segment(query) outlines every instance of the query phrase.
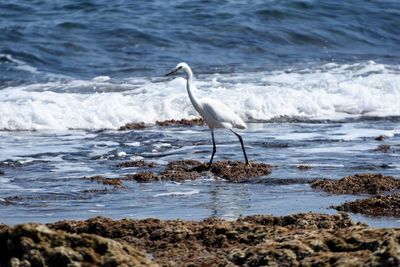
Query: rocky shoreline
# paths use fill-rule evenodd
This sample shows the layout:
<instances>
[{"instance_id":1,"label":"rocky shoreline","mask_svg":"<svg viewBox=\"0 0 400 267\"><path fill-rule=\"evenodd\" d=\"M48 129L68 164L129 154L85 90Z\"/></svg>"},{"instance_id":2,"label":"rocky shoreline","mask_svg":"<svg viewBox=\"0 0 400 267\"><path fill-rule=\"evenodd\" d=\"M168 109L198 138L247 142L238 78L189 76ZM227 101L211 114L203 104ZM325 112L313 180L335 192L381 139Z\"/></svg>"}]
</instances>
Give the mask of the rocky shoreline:
<instances>
[{"instance_id":1,"label":"rocky shoreline","mask_svg":"<svg viewBox=\"0 0 400 267\"><path fill-rule=\"evenodd\" d=\"M304 213L284 216L260 215L241 217L234 222L211 217L202 221L162 220L152 218L141 220L127 219L117 220L101 217L92 218L85 221L63 221L47 224L38 224L30 223L14 226L0 225L0 266L164 266L400 266L400 229L374 229L364 224L353 222L345 212L359 213L374 216L393 216L400 217L400 183L398 178L374 173L365 173L348 176L341 179L281 179L268 177L274 168L269 164L252 162L252 166L248 166L238 161L217 161L210 165L194 160L172 161L165 165L143 160L118 162L114 168L127 168L128 172L112 178L106 177L101 174L89 177L82 177L88 184L99 183L106 187L101 189L84 189L85 194L105 194L119 190L129 182L146 183L161 181L172 181L181 182L212 177L231 183L262 183L274 185L293 184L309 184L312 189L328 195L339 194L359 195L361 199L330 207L337 210L340 214L332 215L313 213ZM16 195L4 198L2 205L15 205L22 201L29 201L33 197ZM312 167L305 165L300 165L296 167L301 171L307 171ZM53 196L68 199L74 196ZM131 126L141 129L142 125ZM179 126L188 122L178 122ZM48 197L39 195L34 198Z\"/></svg>"},{"instance_id":2,"label":"rocky shoreline","mask_svg":"<svg viewBox=\"0 0 400 267\"><path fill-rule=\"evenodd\" d=\"M268 215L258 215L243 217L233 221L211 218L201 221L162 220L154 219L135 220L129 219L117 220L101 217L97 217L84 221L62 221L45 225L41 224L25 224L12 227L0 225L0 266L322 266L400 266L400 229L374 229L362 224L352 222L346 214L331 215L312 213L299 214L279 217Z\"/></svg>"}]
</instances>

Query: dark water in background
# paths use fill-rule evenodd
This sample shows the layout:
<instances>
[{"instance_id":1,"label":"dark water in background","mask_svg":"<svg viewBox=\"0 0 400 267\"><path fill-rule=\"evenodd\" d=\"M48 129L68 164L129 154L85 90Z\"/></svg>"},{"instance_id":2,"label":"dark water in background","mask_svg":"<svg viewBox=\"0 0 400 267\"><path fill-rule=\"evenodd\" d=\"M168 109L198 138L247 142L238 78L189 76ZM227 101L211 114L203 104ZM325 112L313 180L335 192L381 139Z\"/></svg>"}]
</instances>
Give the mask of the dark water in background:
<instances>
[{"instance_id":1,"label":"dark water in background","mask_svg":"<svg viewBox=\"0 0 400 267\"><path fill-rule=\"evenodd\" d=\"M141 158L164 164L170 161L185 158L207 161L210 155L210 136L207 127L183 128L167 128L151 127L143 131L117 132L116 128L130 121L152 123L158 120L198 117L187 98L182 78L167 82L159 77L182 60L188 62L195 72L200 95L221 99L248 122L270 122L249 124L249 130L243 133L250 160L274 164L273 178L339 178L357 173L374 172L398 176L400 168L400 1L149 1L19 1L0 2L0 167L5 173L0 179L0 222L15 223L30 221L48 222L63 219L82 219L97 215L142 218L148 217L198 219L214 216L232 219L242 215L268 213L278 215L308 211L335 213L328 206L363 196L331 196L312 190L308 185L232 184L209 179L180 183L163 182L146 184L127 182L123 189L104 193L84 193L86 189L101 189L105 187L79 178L98 174L113 177L129 172L134 173L136 169L121 170L114 167L117 162ZM236 138L221 130L216 136L218 145L217 160L230 159L243 160ZM359 216L355 218L375 226L399 226L399 218L371 218ZM383 144L392 147L385 153L376 151L377 146ZM298 171L299 163L313 166L310 171ZM373 140L378 134L388 136L383 143ZM14 202L6 201L7 197L14 197Z\"/></svg>"},{"instance_id":2,"label":"dark water in background","mask_svg":"<svg viewBox=\"0 0 400 267\"><path fill-rule=\"evenodd\" d=\"M242 71L267 70L283 66L301 65L335 61L348 63L373 60L379 63L397 63L400 58L400 1L386 1L250 1L129 1L125 0L109 1L68 1L64 0L44 1L17 1L4 1L0 5L0 55L0 78L3 83L9 80L23 80L27 82L41 78L31 74L14 70L9 65L4 55L8 55L46 73L61 74L76 78L85 78L106 75L113 77L152 76L182 61L190 63L199 73Z\"/></svg>"}]
</instances>

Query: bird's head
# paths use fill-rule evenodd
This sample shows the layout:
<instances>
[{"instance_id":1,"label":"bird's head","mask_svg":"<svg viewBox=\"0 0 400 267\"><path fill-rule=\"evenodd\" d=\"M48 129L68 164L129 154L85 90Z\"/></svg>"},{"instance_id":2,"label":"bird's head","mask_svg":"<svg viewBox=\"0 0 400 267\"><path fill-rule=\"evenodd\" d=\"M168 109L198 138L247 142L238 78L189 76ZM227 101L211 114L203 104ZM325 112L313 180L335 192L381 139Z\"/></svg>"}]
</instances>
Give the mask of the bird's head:
<instances>
[{"instance_id":1,"label":"bird's head","mask_svg":"<svg viewBox=\"0 0 400 267\"><path fill-rule=\"evenodd\" d=\"M181 70L187 71L191 69L190 68L188 64L181 62L183 63L179 63L176 67L166 74L164 75L167 76L177 73L180 69Z\"/></svg>"}]
</instances>

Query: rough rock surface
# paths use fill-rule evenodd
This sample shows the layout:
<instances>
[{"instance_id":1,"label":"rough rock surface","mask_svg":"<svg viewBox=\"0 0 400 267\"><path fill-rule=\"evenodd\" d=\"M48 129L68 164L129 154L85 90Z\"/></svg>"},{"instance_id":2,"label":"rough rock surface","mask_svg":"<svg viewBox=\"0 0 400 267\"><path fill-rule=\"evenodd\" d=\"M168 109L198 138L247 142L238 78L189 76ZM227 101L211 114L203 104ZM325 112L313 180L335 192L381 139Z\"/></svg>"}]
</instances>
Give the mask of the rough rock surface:
<instances>
[{"instance_id":1,"label":"rough rock surface","mask_svg":"<svg viewBox=\"0 0 400 267\"><path fill-rule=\"evenodd\" d=\"M173 120L175 119L170 120L160 121L156 121L156 124L160 126L193 126L197 125L200 126L205 124L205 121L201 118L194 118L196 119L187 120L189 119Z\"/></svg>"},{"instance_id":2,"label":"rough rock surface","mask_svg":"<svg viewBox=\"0 0 400 267\"><path fill-rule=\"evenodd\" d=\"M168 221L163 221L156 219L114 221L110 219L99 217L93 218L86 221L64 221L48 225L54 229L58 229L73 233L89 233L96 234L119 241L128 243L146 251L153 256L154 261L163 266L339 266L400 266L400 251L399 247L400 229L373 229L361 224L355 224L344 214L330 215L307 213L280 217L275 217L267 215L258 215L241 218L236 221L227 221L219 219L208 219L201 222L176 220Z\"/></svg>"},{"instance_id":3,"label":"rough rock surface","mask_svg":"<svg viewBox=\"0 0 400 267\"><path fill-rule=\"evenodd\" d=\"M138 182L148 182L161 180L165 180L181 182L187 180L192 180L201 178L203 176L209 176L210 174L220 178L228 180L230 182L242 182L251 178L264 176L270 174L272 168L270 165L261 163L252 163L252 167L248 166L241 162L237 161L220 161L213 163L210 168L208 165L195 160L182 160L178 161L175 161L168 163L164 170L159 174L146 171L128 175L124 178L120 178L123 180L135 180Z\"/></svg>"},{"instance_id":4,"label":"rough rock surface","mask_svg":"<svg viewBox=\"0 0 400 267\"><path fill-rule=\"evenodd\" d=\"M313 168L309 165L299 165L296 167L300 170L304 171L312 169Z\"/></svg>"},{"instance_id":5,"label":"rough rock surface","mask_svg":"<svg viewBox=\"0 0 400 267\"><path fill-rule=\"evenodd\" d=\"M395 149L391 149L393 148L389 145L385 144L381 145L379 145L373 150L376 152L389 153L393 151Z\"/></svg>"},{"instance_id":6,"label":"rough rock surface","mask_svg":"<svg viewBox=\"0 0 400 267\"><path fill-rule=\"evenodd\" d=\"M149 182L156 181L160 180L159 176L151 172L147 172L142 171L144 172L139 172L135 174L129 174L122 178L124 180L134 180L138 182Z\"/></svg>"},{"instance_id":7,"label":"rough rock surface","mask_svg":"<svg viewBox=\"0 0 400 267\"><path fill-rule=\"evenodd\" d=\"M166 168L166 171L174 171L176 175L178 173L182 176L186 173L190 178L193 174L193 172L197 172L201 175L205 175L207 172L211 172L215 176L225 179L231 182L238 182L255 177L265 176L271 173L272 169L270 165L262 163L252 163L252 166L247 166L245 163L237 161L219 161L215 162L210 166L201 162L193 160L185 160L181 161L177 161L169 163Z\"/></svg>"},{"instance_id":8,"label":"rough rock surface","mask_svg":"<svg viewBox=\"0 0 400 267\"><path fill-rule=\"evenodd\" d=\"M336 210L364 214L374 216L393 216L400 217L400 194L398 193L396 194L383 196L383 195L374 196L369 198L346 202L338 206L333 206Z\"/></svg>"},{"instance_id":9,"label":"rough rock surface","mask_svg":"<svg viewBox=\"0 0 400 267\"><path fill-rule=\"evenodd\" d=\"M337 194L377 194L381 193L385 191L392 191L400 188L400 181L392 176L385 176L381 174L369 173L365 174L358 174L350 176L345 177L339 180L323 179L318 179L311 183L311 187L315 189L319 189L330 193Z\"/></svg>"},{"instance_id":10,"label":"rough rock surface","mask_svg":"<svg viewBox=\"0 0 400 267\"><path fill-rule=\"evenodd\" d=\"M130 245L122 243L96 235L86 234L73 234L62 231L52 230L45 225L31 224L24 224L11 228L4 225L0 227L0 266L57 266L61 267L66 266L157 266L155 263L148 259L144 253Z\"/></svg>"},{"instance_id":11,"label":"rough rock surface","mask_svg":"<svg viewBox=\"0 0 400 267\"><path fill-rule=\"evenodd\" d=\"M146 128L145 124L142 122L138 123L128 123L123 126L122 126L118 129L119 131L132 130L141 130Z\"/></svg>"},{"instance_id":12,"label":"rough rock surface","mask_svg":"<svg viewBox=\"0 0 400 267\"><path fill-rule=\"evenodd\" d=\"M387 137L383 135L380 135L376 137L375 136L374 140L379 141L384 141Z\"/></svg>"},{"instance_id":13,"label":"rough rock surface","mask_svg":"<svg viewBox=\"0 0 400 267\"><path fill-rule=\"evenodd\" d=\"M143 160L137 160L133 161L129 161L123 162L116 164L116 167L124 168L131 167L146 167L153 168L157 166L158 165L154 162L147 162Z\"/></svg>"},{"instance_id":14,"label":"rough rock surface","mask_svg":"<svg viewBox=\"0 0 400 267\"><path fill-rule=\"evenodd\" d=\"M122 186L122 182L120 178L109 178L99 175L95 175L97 176L85 177L84 177L81 179L93 181L106 185L111 185L115 187L119 187Z\"/></svg>"}]
</instances>

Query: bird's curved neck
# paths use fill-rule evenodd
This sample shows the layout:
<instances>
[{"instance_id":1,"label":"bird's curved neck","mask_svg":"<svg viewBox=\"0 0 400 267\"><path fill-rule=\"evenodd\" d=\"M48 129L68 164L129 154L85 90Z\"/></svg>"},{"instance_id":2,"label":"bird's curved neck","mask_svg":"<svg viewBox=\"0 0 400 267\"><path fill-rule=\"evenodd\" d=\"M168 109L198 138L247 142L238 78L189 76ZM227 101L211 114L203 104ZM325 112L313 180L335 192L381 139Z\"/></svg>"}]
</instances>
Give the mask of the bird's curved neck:
<instances>
[{"instance_id":1,"label":"bird's curved neck","mask_svg":"<svg viewBox=\"0 0 400 267\"><path fill-rule=\"evenodd\" d=\"M199 112L200 106L200 105L196 96L195 97L193 90L194 92L195 88L193 82L193 74L190 68L185 70L186 71L187 81L186 85L188 94L191 101L196 110Z\"/></svg>"}]
</instances>

